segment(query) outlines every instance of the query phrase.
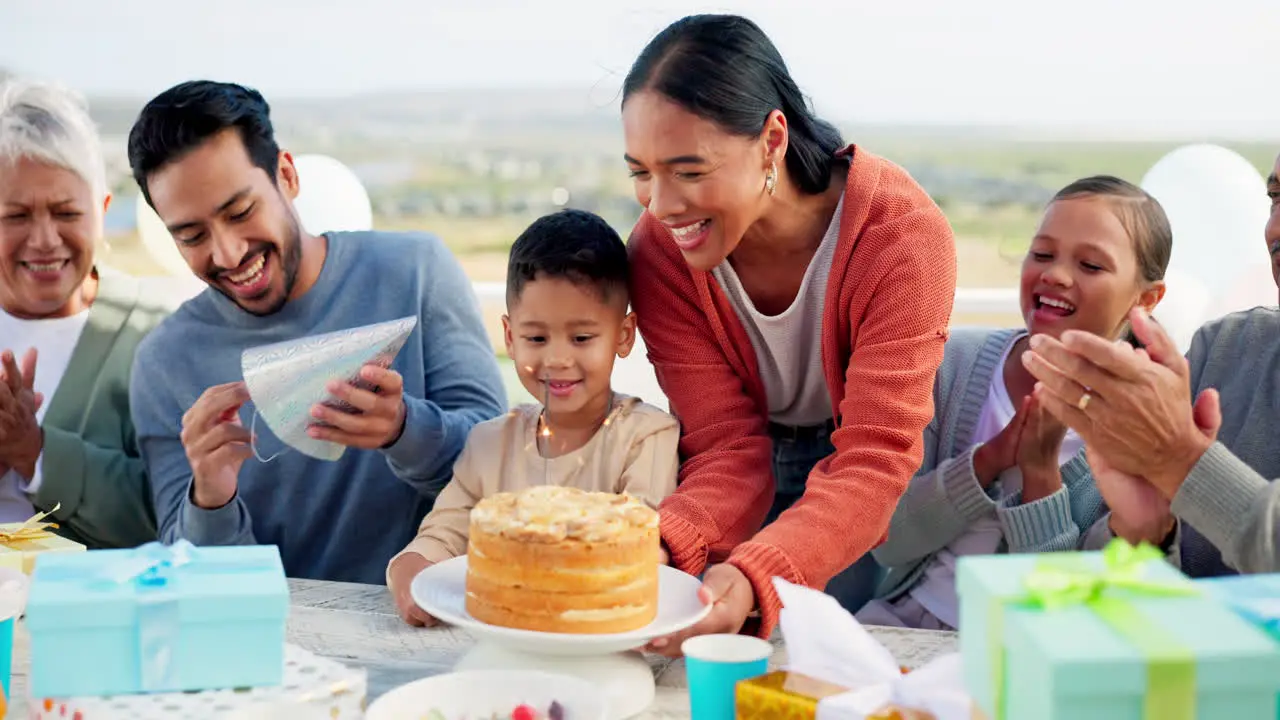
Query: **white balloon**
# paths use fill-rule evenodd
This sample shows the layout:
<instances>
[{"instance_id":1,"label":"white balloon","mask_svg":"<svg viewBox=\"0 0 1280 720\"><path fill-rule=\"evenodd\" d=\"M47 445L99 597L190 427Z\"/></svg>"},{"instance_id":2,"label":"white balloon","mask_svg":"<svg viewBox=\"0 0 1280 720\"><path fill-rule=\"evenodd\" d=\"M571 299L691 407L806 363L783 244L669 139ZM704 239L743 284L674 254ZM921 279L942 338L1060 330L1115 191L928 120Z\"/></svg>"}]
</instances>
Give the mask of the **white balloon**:
<instances>
[{"instance_id":1,"label":"white balloon","mask_svg":"<svg viewBox=\"0 0 1280 720\"><path fill-rule=\"evenodd\" d=\"M330 231L358 231L372 229L372 208L368 194L358 177L340 161L324 155L310 154L296 157L294 161L299 180L299 194L293 203L307 232L314 235Z\"/></svg>"},{"instance_id":2,"label":"white balloon","mask_svg":"<svg viewBox=\"0 0 1280 720\"><path fill-rule=\"evenodd\" d=\"M170 275L186 276L191 274L191 270L178 250L175 241L165 225L141 194L136 197L135 208L135 217L138 235L149 256Z\"/></svg>"},{"instance_id":3,"label":"white balloon","mask_svg":"<svg viewBox=\"0 0 1280 720\"><path fill-rule=\"evenodd\" d=\"M1166 272L1165 281L1167 289L1165 296L1152 314L1169 334L1181 352L1185 354L1189 348L1194 334L1207 320L1211 319L1210 310L1212 295L1203 282L1195 275L1171 268Z\"/></svg>"},{"instance_id":4,"label":"white balloon","mask_svg":"<svg viewBox=\"0 0 1280 720\"><path fill-rule=\"evenodd\" d=\"M1218 294L1211 303L1209 315L1210 319L1218 318L1234 312L1260 307L1276 307L1278 293L1277 286L1271 271L1271 264L1267 262L1256 262L1251 264L1230 283L1226 291Z\"/></svg>"},{"instance_id":5,"label":"white balloon","mask_svg":"<svg viewBox=\"0 0 1280 720\"><path fill-rule=\"evenodd\" d=\"M1174 241L1169 270L1194 276L1203 283L1213 298L1229 291L1231 285L1253 262L1266 257L1263 235L1269 211L1265 182L1256 169L1237 153L1217 145L1197 144L1177 148L1156 162L1142 179L1141 186L1161 203L1171 223Z\"/></svg>"}]
</instances>

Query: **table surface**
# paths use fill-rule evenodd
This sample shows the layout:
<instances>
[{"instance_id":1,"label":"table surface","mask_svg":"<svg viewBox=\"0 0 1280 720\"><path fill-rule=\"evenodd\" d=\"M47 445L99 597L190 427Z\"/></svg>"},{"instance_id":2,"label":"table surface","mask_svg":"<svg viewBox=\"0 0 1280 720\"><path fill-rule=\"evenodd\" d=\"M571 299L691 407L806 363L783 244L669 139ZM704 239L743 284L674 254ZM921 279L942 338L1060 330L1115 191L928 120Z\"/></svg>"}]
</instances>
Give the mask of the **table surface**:
<instances>
[{"instance_id":1,"label":"table surface","mask_svg":"<svg viewBox=\"0 0 1280 720\"><path fill-rule=\"evenodd\" d=\"M425 629L410 627L400 620L385 586L290 579L291 608L287 626L287 641L319 655L332 658L351 667L367 669L369 701L398 686L424 677L448 672L474 642L467 632L449 627ZM869 627L873 635L889 649L902 665L912 669L957 648L954 633L875 627ZM639 718L646 720L684 719L689 717L684 662L657 656L646 656L655 674L657 689L655 701ZM19 622L15 635L9 718L26 718L26 692L29 657L26 627ZM786 663L786 652L776 633L771 667L778 667Z\"/></svg>"}]
</instances>

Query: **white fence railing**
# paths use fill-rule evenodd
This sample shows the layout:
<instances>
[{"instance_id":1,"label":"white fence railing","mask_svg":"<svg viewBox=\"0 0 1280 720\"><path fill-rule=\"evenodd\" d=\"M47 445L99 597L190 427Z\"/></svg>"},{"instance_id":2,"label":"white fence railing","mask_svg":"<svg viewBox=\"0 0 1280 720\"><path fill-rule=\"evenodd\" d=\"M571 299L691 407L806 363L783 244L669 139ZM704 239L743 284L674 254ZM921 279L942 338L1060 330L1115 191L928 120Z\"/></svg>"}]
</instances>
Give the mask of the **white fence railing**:
<instances>
[{"instance_id":1,"label":"white fence railing","mask_svg":"<svg viewBox=\"0 0 1280 720\"><path fill-rule=\"evenodd\" d=\"M1004 314L1009 313L1020 314L1019 293L1018 288L957 288L953 314Z\"/></svg>"}]
</instances>

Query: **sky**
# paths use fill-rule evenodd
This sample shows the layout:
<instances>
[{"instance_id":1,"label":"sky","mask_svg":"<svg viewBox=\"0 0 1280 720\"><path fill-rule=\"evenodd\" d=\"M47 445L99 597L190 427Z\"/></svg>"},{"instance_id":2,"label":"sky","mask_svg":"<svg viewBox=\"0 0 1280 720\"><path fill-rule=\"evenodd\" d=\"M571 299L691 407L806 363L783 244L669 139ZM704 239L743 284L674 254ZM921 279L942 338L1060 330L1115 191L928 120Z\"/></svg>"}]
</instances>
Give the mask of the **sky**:
<instances>
[{"instance_id":1,"label":"sky","mask_svg":"<svg viewBox=\"0 0 1280 720\"><path fill-rule=\"evenodd\" d=\"M342 95L373 90L543 87L582 88L609 104L636 53L665 24L693 12L736 12L755 19L777 44L796 79L820 112L840 122L1019 126L1124 135L1280 139L1280 0L741 0L716 3L620 0L158 0L0 0L0 68L70 84L89 94L116 93L150 96L185 78L208 77L252 84L269 97Z\"/></svg>"}]
</instances>

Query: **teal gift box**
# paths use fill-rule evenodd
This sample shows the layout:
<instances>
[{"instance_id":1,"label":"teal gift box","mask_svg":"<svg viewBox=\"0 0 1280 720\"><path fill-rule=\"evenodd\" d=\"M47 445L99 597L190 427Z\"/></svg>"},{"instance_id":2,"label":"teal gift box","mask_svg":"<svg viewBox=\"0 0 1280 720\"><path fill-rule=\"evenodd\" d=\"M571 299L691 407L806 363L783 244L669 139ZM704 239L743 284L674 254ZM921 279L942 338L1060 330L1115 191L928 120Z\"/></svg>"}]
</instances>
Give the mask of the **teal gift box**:
<instances>
[{"instance_id":1,"label":"teal gift box","mask_svg":"<svg viewBox=\"0 0 1280 720\"><path fill-rule=\"evenodd\" d=\"M1195 581L1197 586L1256 626L1261 628L1276 640L1280 642L1280 574L1261 574L1199 579Z\"/></svg>"},{"instance_id":2,"label":"teal gift box","mask_svg":"<svg viewBox=\"0 0 1280 720\"><path fill-rule=\"evenodd\" d=\"M285 626L288 609L288 585L276 546L196 547L182 539L170 547L155 542L130 550L100 550L46 555L35 566L26 606L26 622L30 635L29 692L33 698L110 695L279 685L283 679Z\"/></svg>"},{"instance_id":3,"label":"teal gift box","mask_svg":"<svg viewBox=\"0 0 1280 720\"><path fill-rule=\"evenodd\" d=\"M0 698L0 719L7 717L8 706L11 701L11 687L13 659L14 629L16 618L8 617L0 621L0 686L3 692L3 698Z\"/></svg>"},{"instance_id":4,"label":"teal gift box","mask_svg":"<svg viewBox=\"0 0 1280 720\"><path fill-rule=\"evenodd\" d=\"M1202 592L1150 546L1133 547L1117 539L1102 552L962 557L957 566L957 589L960 600L960 643L966 684L976 703L993 720L1227 720L1275 717L1280 681L1280 650L1264 633Z\"/></svg>"}]
</instances>

